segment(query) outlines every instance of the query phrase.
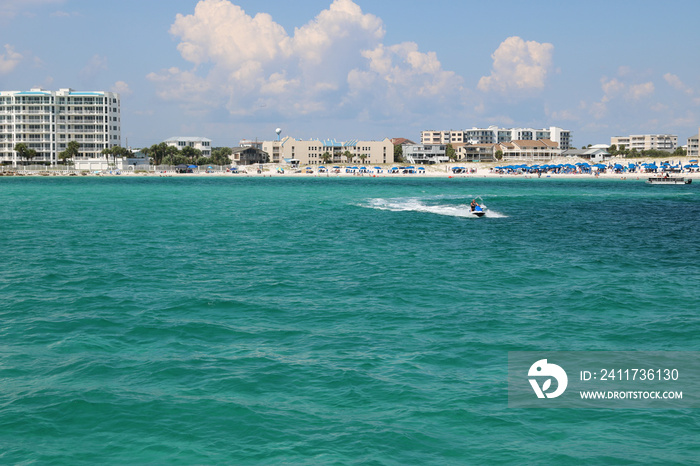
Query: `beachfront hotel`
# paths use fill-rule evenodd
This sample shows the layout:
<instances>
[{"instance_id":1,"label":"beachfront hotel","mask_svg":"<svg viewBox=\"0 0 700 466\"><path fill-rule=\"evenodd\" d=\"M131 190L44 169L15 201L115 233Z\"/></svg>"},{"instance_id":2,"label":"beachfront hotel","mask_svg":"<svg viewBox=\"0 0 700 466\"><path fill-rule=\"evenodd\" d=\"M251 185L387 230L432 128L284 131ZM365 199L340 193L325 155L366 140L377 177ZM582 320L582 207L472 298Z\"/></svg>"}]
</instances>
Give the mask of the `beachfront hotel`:
<instances>
[{"instance_id":1,"label":"beachfront hotel","mask_svg":"<svg viewBox=\"0 0 700 466\"><path fill-rule=\"evenodd\" d=\"M554 126L542 129L526 128L500 128L496 126L491 126L487 128L476 128L461 130L438 131L434 130L426 130L421 132L421 143L426 144L489 144L508 143L514 141L525 141L550 140L557 143L558 147L563 150L569 149L571 142L571 131Z\"/></svg>"},{"instance_id":2,"label":"beachfront hotel","mask_svg":"<svg viewBox=\"0 0 700 466\"><path fill-rule=\"evenodd\" d=\"M101 151L106 148L121 145L120 97L118 93L99 91L75 91L68 88L57 91L49 91L39 88L34 88L27 91L0 91L0 164L16 166L20 161L14 147L19 143L24 143L38 154L28 163L48 163L54 165L58 160L58 154L65 150L69 142L74 141L79 143L79 159L103 158Z\"/></svg>"},{"instance_id":3,"label":"beachfront hotel","mask_svg":"<svg viewBox=\"0 0 700 466\"><path fill-rule=\"evenodd\" d=\"M263 141L262 150L268 154L270 163L288 163L301 166L310 165L322 165L326 163L345 163L380 164L393 163L394 147L390 139L386 138L381 141L369 141L353 140L342 142L331 139L325 140L313 139L307 140L295 139L288 136L276 141ZM325 162L322 156L327 152L331 158Z\"/></svg>"},{"instance_id":4,"label":"beachfront hotel","mask_svg":"<svg viewBox=\"0 0 700 466\"><path fill-rule=\"evenodd\" d=\"M676 135L664 134L648 134L644 135L636 135L611 137L611 145L615 145L620 149L625 148L625 149L641 151L644 150L660 150L672 152L677 148L678 137Z\"/></svg>"}]
</instances>

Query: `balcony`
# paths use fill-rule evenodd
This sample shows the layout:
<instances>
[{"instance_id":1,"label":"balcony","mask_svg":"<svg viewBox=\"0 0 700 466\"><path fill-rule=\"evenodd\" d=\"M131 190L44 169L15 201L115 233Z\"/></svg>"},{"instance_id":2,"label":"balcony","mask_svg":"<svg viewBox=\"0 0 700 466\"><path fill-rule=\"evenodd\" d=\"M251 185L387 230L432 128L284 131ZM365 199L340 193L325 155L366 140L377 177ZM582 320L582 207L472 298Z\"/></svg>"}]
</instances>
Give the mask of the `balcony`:
<instances>
[{"instance_id":1,"label":"balcony","mask_svg":"<svg viewBox=\"0 0 700 466\"><path fill-rule=\"evenodd\" d=\"M57 112L60 115L101 115L105 113L100 110L95 109L93 110L64 110Z\"/></svg>"}]
</instances>

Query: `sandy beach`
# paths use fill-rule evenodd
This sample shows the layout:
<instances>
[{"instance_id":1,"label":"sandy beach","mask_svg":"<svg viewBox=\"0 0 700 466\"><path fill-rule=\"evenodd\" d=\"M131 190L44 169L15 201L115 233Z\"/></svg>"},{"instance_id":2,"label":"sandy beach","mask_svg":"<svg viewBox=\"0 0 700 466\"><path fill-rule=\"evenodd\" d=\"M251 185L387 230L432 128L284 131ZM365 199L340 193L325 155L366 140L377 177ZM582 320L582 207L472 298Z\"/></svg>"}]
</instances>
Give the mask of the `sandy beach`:
<instances>
[{"instance_id":1,"label":"sandy beach","mask_svg":"<svg viewBox=\"0 0 700 466\"><path fill-rule=\"evenodd\" d=\"M278 178L301 177L326 177L359 178L364 177L385 178L412 178L431 177L454 178L539 178L543 179L556 178L597 178L631 180L645 180L650 177L661 176L665 173L660 169L655 173L642 170L633 172L617 172L611 169L603 170L594 170L590 173L503 173L495 168L513 165L573 165L587 161L577 158L562 158L549 161L528 162L524 161L506 161L482 163L466 162L456 162L431 165L417 165L414 173L407 173L402 170L397 173L389 173L392 167L404 167L408 164L365 164L368 170L364 173L357 170L350 172L346 168L361 166L357 164L329 164L326 171L320 172L316 166L293 168L285 164L264 164L261 171L258 165L239 166L237 174L226 169L196 169L191 173L178 173L173 169L149 171L113 170L94 171L36 170L25 170L20 167L13 169L6 167L0 176L102 176L201 177L267 177ZM625 158L614 158L605 162L606 166L622 165L626 167L631 163L641 165L648 163L655 163L660 166L666 160L672 164L684 166L690 163L690 157L670 157L665 160L646 158L629 159ZM668 175L700 180L700 171L694 169ZM464 167L461 173L454 173L454 167ZM336 166L341 168L333 170Z\"/></svg>"}]
</instances>

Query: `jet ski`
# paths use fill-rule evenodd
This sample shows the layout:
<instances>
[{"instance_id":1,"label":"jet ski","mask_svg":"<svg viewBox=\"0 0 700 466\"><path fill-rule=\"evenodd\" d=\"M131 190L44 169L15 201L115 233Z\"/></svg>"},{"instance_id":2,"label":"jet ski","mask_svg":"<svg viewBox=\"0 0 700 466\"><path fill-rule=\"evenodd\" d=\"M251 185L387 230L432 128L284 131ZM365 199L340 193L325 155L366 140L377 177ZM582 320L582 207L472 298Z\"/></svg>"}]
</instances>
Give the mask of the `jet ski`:
<instances>
[{"instance_id":1,"label":"jet ski","mask_svg":"<svg viewBox=\"0 0 700 466\"><path fill-rule=\"evenodd\" d=\"M484 216L486 212L485 211L480 205L477 205L472 208L471 213L473 215L480 217Z\"/></svg>"}]
</instances>

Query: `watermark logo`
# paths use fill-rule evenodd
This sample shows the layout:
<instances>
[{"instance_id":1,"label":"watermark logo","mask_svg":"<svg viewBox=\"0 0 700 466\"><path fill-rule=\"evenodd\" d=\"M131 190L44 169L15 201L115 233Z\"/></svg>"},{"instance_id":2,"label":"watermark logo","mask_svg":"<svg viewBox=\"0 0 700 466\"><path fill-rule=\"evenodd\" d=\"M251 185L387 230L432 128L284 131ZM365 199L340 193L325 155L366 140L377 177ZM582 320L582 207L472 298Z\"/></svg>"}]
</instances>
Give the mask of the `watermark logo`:
<instances>
[{"instance_id":1,"label":"watermark logo","mask_svg":"<svg viewBox=\"0 0 700 466\"><path fill-rule=\"evenodd\" d=\"M534 363L530 368L528 372L528 377L548 377L544 381L541 388L536 378L530 378L529 381L538 398L555 398L563 394L567 387L568 383L568 378L566 373L559 365L547 363L547 359L541 359ZM552 392L548 392L552 384L552 377L557 381L556 389Z\"/></svg>"}]
</instances>

